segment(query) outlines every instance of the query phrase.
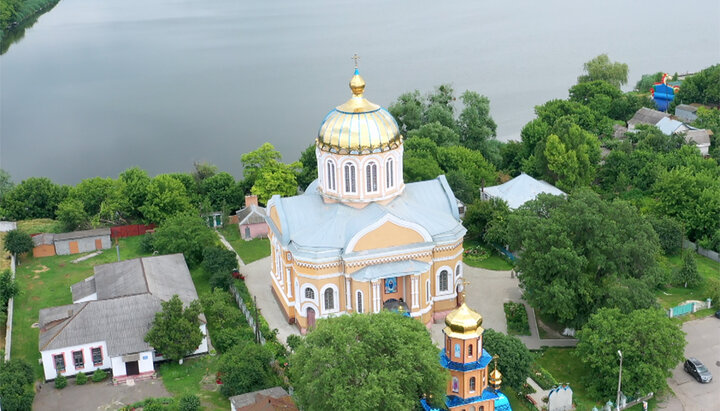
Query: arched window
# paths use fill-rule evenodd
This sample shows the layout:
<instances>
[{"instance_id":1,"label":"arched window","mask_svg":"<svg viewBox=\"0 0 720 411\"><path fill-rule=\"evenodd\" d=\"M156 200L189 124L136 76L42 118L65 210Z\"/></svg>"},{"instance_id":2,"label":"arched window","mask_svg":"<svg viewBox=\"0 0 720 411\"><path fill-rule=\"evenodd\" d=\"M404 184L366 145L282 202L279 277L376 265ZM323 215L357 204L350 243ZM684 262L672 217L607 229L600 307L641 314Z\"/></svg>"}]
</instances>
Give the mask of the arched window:
<instances>
[{"instance_id":1,"label":"arched window","mask_svg":"<svg viewBox=\"0 0 720 411\"><path fill-rule=\"evenodd\" d=\"M474 392L476 389L476 379L475 377L471 377L469 381L469 390L470 392Z\"/></svg>"},{"instance_id":2,"label":"arched window","mask_svg":"<svg viewBox=\"0 0 720 411\"><path fill-rule=\"evenodd\" d=\"M314 300L315 298L314 290L313 289L308 287L309 288L305 288L305 290L304 294L306 299Z\"/></svg>"},{"instance_id":3,"label":"arched window","mask_svg":"<svg viewBox=\"0 0 720 411\"><path fill-rule=\"evenodd\" d=\"M461 268L462 264L460 263L458 263L457 267L456 265L455 273L456 277L460 276L462 272Z\"/></svg>"},{"instance_id":4,"label":"arched window","mask_svg":"<svg viewBox=\"0 0 720 411\"><path fill-rule=\"evenodd\" d=\"M426 303L430 303L431 296L430 287L430 280L427 280L426 283Z\"/></svg>"},{"instance_id":5,"label":"arched window","mask_svg":"<svg viewBox=\"0 0 720 411\"><path fill-rule=\"evenodd\" d=\"M355 165L350 163L346 163L344 167L345 191L349 193L356 193L356 176Z\"/></svg>"},{"instance_id":6,"label":"arched window","mask_svg":"<svg viewBox=\"0 0 720 411\"><path fill-rule=\"evenodd\" d=\"M469 344L468 349L468 356L471 357L473 356L473 345L471 344Z\"/></svg>"},{"instance_id":7,"label":"arched window","mask_svg":"<svg viewBox=\"0 0 720 411\"><path fill-rule=\"evenodd\" d=\"M386 188L390 188L394 186L394 160L391 158L389 158L386 163Z\"/></svg>"},{"instance_id":8,"label":"arched window","mask_svg":"<svg viewBox=\"0 0 720 411\"><path fill-rule=\"evenodd\" d=\"M334 309L334 290L331 288L325 289L324 296L325 310L330 310Z\"/></svg>"},{"instance_id":9,"label":"arched window","mask_svg":"<svg viewBox=\"0 0 720 411\"><path fill-rule=\"evenodd\" d=\"M452 377L452 391L455 392L459 392L459 382L457 377Z\"/></svg>"},{"instance_id":10,"label":"arched window","mask_svg":"<svg viewBox=\"0 0 720 411\"><path fill-rule=\"evenodd\" d=\"M366 192L373 192L377 191L377 164L373 162L366 165Z\"/></svg>"},{"instance_id":11,"label":"arched window","mask_svg":"<svg viewBox=\"0 0 720 411\"><path fill-rule=\"evenodd\" d=\"M442 291L448 291L448 271L446 270L442 270L439 276L439 290Z\"/></svg>"},{"instance_id":12,"label":"arched window","mask_svg":"<svg viewBox=\"0 0 720 411\"><path fill-rule=\"evenodd\" d=\"M357 312L359 313L363 313L363 296L362 292L358 291L357 294Z\"/></svg>"},{"instance_id":13,"label":"arched window","mask_svg":"<svg viewBox=\"0 0 720 411\"><path fill-rule=\"evenodd\" d=\"M336 185L335 166L334 162L328 159L327 164L327 173L326 177L327 183L327 189L335 191L336 189Z\"/></svg>"}]
</instances>

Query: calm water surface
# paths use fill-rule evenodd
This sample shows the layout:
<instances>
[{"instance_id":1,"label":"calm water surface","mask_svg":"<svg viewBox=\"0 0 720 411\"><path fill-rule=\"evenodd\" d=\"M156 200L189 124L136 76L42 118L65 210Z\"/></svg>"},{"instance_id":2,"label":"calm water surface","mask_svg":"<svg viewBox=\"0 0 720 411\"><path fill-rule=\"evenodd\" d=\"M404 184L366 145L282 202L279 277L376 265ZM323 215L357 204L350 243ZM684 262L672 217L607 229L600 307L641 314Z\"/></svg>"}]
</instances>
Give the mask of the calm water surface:
<instances>
[{"instance_id":1,"label":"calm water surface","mask_svg":"<svg viewBox=\"0 0 720 411\"><path fill-rule=\"evenodd\" d=\"M91 176L113 176L135 164L154 174L190 170L193 160L207 161L241 177L240 155L269 140L283 153L285 160L297 160L300 151L312 143L324 114L350 97L347 82L352 74L351 54L360 53L362 74L367 82L366 97L387 107L400 93L416 89L426 92L442 82L451 82L458 93L469 88L489 97L500 140L518 138L521 127L533 117L533 107L553 98L563 98L582 70L582 63L603 52L630 66L630 82L633 86L643 73L696 71L720 61L720 2L703 0L634 2L616 0L589 3L576 1L507 2L481 1L324 1L156 0L62 0L0 58L0 167L11 173L17 182L31 176L49 176L57 182L72 184Z\"/></svg>"}]
</instances>

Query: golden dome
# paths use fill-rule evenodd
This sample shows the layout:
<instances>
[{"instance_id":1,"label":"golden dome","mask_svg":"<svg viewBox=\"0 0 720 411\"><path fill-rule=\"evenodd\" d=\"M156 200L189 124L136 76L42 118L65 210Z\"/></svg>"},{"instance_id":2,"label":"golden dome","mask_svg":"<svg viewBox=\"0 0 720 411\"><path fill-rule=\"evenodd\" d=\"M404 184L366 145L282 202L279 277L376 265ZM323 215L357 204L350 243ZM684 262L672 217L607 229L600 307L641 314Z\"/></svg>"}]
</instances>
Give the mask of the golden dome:
<instances>
[{"instance_id":1,"label":"golden dome","mask_svg":"<svg viewBox=\"0 0 720 411\"><path fill-rule=\"evenodd\" d=\"M401 137L397 123L391 114L385 109L369 101L363 97L365 82L356 67L354 75L349 83L353 96L346 102L328 113L322 123L318 134L317 143L321 150L343 154L366 154L388 150L398 147L401 142Z\"/></svg>"},{"instance_id":2,"label":"golden dome","mask_svg":"<svg viewBox=\"0 0 720 411\"><path fill-rule=\"evenodd\" d=\"M489 384L493 386L496 389L498 389L502 383L502 374L495 367L494 371L491 372L489 376Z\"/></svg>"},{"instance_id":3,"label":"golden dome","mask_svg":"<svg viewBox=\"0 0 720 411\"><path fill-rule=\"evenodd\" d=\"M478 313L470 308L464 303L458 308L452 311L446 316L445 321L446 325L445 334L474 335L480 336L484 331L481 326L482 322L482 316Z\"/></svg>"}]
</instances>

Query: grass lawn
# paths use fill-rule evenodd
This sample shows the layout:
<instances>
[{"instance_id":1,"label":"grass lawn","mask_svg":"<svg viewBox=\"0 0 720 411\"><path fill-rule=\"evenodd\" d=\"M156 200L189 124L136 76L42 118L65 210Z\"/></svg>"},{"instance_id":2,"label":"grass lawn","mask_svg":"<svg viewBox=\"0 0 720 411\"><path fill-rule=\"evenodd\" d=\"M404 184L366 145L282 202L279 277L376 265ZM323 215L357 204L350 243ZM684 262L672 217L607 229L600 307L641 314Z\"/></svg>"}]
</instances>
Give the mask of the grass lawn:
<instances>
[{"instance_id":1,"label":"grass lawn","mask_svg":"<svg viewBox=\"0 0 720 411\"><path fill-rule=\"evenodd\" d=\"M509 401L511 405L513 411L534 411L537 409L531 405L528 401L518 396L517 392L509 386L501 387L501 391L505 394Z\"/></svg>"},{"instance_id":2,"label":"grass lawn","mask_svg":"<svg viewBox=\"0 0 720 411\"><path fill-rule=\"evenodd\" d=\"M69 262L86 254L81 254L35 258L30 254L23 256L17 269L16 278L20 287L20 294L15 298L12 343L12 357L22 358L28 361L33 367L38 378L43 377L42 368L38 361L40 357L38 349L38 329L30 327L38 321L39 309L72 303L71 285L93 275L93 266L117 261L116 249L113 247L102 254L76 264ZM119 240L121 260L136 258L144 255L141 251L139 245L141 237L131 237Z\"/></svg>"},{"instance_id":3,"label":"grass lawn","mask_svg":"<svg viewBox=\"0 0 720 411\"><path fill-rule=\"evenodd\" d=\"M490 251L490 256L480 262L471 258L464 258L464 262L469 266L491 270L500 271L507 271L512 269L513 265L497 251L493 248L475 240L466 240L462 246L466 249L477 246L480 246Z\"/></svg>"},{"instance_id":4,"label":"grass lawn","mask_svg":"<svg viewBox=\"0 0 720 411\"><path fill-rule=\"evenodd\" d=\"M703 301L708 297L707 284L704 282L696 288L673 287L663 290L656 291L656 296L661 306L666 309L676 306L687 300L698 300ZM713 278L720 279L720 263L714 261L701 255L695 254L695 259L699 273L704 279ZM678 255L663 258L660 262L671 270L679 269L682 265L682 257L679 253Z\"/></svg>"},{"instance_id":5,"label":"grass lawn","mask_svg":"<svg viewBox=\"0 0 720 411\"><path fill-rule=\"evenodd\" d=\"M186 394L194 394L199 396L203 405L203 409L224 410L229 409L229 400L219 392L219 387L216 383L216 376L220 361L220 356L215 356L207 355L191 359L186 359L182 365L175 362L165 362L159 365L158 372L162 378L164 386L174 397L178 398Z\"/></svg>"},{"instance_id":6,"label":"grass lawn","mask_svg":"<svg viewBox=\"0 0 720 411\"><path fill-rule=\"evenodd\" d=\"M226 239L233 247L245 264L247 264L266 257L270 255L270 244L268 239L257 239L246 241L242 239L236 225L230 225L219 230Z\"/></svg>"},{"instance_id":7,"label":"grass lawn","mask_svg":"<svg viewBox=\"0 0 720 411\"><path fill-rule=\"evenodd\" d=\"M18 221L17 226L19 230L32 234L45 232L54 233L61 233L65 231L62 228L60 223L55 220L50 219L46 218L37 219Z\"/></svg>"}]
</instances>

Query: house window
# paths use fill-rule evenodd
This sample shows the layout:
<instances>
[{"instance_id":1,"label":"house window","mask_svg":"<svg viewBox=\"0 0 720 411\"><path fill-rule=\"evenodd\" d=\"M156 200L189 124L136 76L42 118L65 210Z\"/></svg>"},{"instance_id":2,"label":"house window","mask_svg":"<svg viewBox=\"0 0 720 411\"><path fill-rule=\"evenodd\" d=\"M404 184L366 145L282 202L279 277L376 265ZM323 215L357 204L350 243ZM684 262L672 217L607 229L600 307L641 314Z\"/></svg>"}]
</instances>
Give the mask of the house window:
<instances>
[{"instance_id":1,"label":"house window","mask_svg":"<svg viewBox=\"0 0 720 411\"><path fill-rule=\"evenodd\" d=\"M66 369L64 357L63 353L58 355L54 355L53 357L56 371L60 372L64 372Z\"/></svg>"},{"instance_id":2,"label":"house window","mask_svg":"<svg viewBox=\"0 0 720 411\"><path fill-rule=\"evenodd\" d=\"M101 365L103 362L102 353L102 349L99 347L95 348L91 349L92 360L94 365Z\"/></svg>"},{"instance_id":3,"label":"house window","mask_svg":"<svg viewBox=\"0 0 720 411\"><path fill-rule=\"evenodd\" d=\"M440 291L448 291L448 271L446 270L442 270L439 276L439 287Z\"/></svg>"},{"instance_id":4,"label":"house window","mask_svg":"<svg viewBox=\"0 0 720 411\"><path fill-rule=\"evenodd\" d=\"M391 158L387 160L386 165L386 188L390 188L394 186L394 160Z\"/></svg>"},{"instance_id":5,"label":"house window","mask_svg":"<svg viewBox=\"0 0 720 411\"><path fill-rule=\"evenodd\" d=\"M469 344L468 349L468 357L472 357L473 355L473 345L471 344Z\"/></svg>"},{"instance_id":6,"label":"house window","mask_svg":"<svg viewBox=\"0 0 720 411\"><path fill-rule=\"evenodd\" d=\"M344 165L345 192L352 193L356 193L356 178L355 173L356 175L355 166L349 163Z\"/></svg>"},{"instance_id":7,"label":"house window","mask_svg":"<svg viewBox=\"0 0 720 411\"><path fill-rule=\"evenodd\" d=\"M324 296L325 310L330 310L334 309L334 290L331 288L325 289Z\"/></svg>"},{"instance_id":8,"label":"house window","mask_svg":"<svg viewBox=\"0 0 720 411\"><path fill-rule=\"evenodd\" d=\"M309 288L305 288L305 290L304 294L306 299L314 300L315 298L314 291L313 289L308 287Z\"/></svg>"},{"instance_id":9,"label":"house window","mask_svg":"<svg viewBox=\"0 0 720 411\"><path fill-rule=\"evenodd\" d=\"M366 165L366 192L373 192L377 191L377 166L374 162Z\"/></svg>"},{"instance_id":10,"label":"house window","mask_svg":"<svg viewBox=\"0 0 720 411\"><path fill-rule=\"evenodd\" d=\"M431 298L430 287L430 280L427 280L426 283L426 303L430 304L429 303Z\"/></svg>"},{"instance_id":11,"label":"house window","mask_svg":"<svg viewBox=\"0 0 720 411\"><path fill-rule=\"evenodd\" d=\"M476 388L476 379L475 377L471 377L469 381L469 391L471 392L475 392Z\"/></svg>"},{"instance_id":12,"label":"house window","mask_svg":"<svg viewBox=\"0 0 720 411\"><path fill-rule=\"evenodd\" d=\"M336 190L335 169L335 165L332 161L328 161L327 164L327 186L329 190L333 190L334 191Z\"/></svg>"},{"instance_id":13,"label":"house window","mask_svg":"<svg viewBox=\"0 0 720 411\"><path fill-rule=\"evenodd\" d=\"M363 296L362 292L358 291L357 294L357 312L359 313L363 313Z\"/></svg>"},{"instance_id":14,"label":"house window","mask_svg":"<svg viewBox=\"0 0 720 411\"><path fill-rule=\"evenodd\" d=\"M72 351L74 366L76 369L85 367L84 366L84 357L82 349L81 351Z\"/></svg>"},{"instance_id":15,"label":"house window","mask_svg":"<svg viewBox=\"0 0 720 411\"><path fill-rule=\"evenodd\" d=\"M459 382L457 377L452 377L452 391L455 392L459 392Z\"/></svg>"}]
</instances>

